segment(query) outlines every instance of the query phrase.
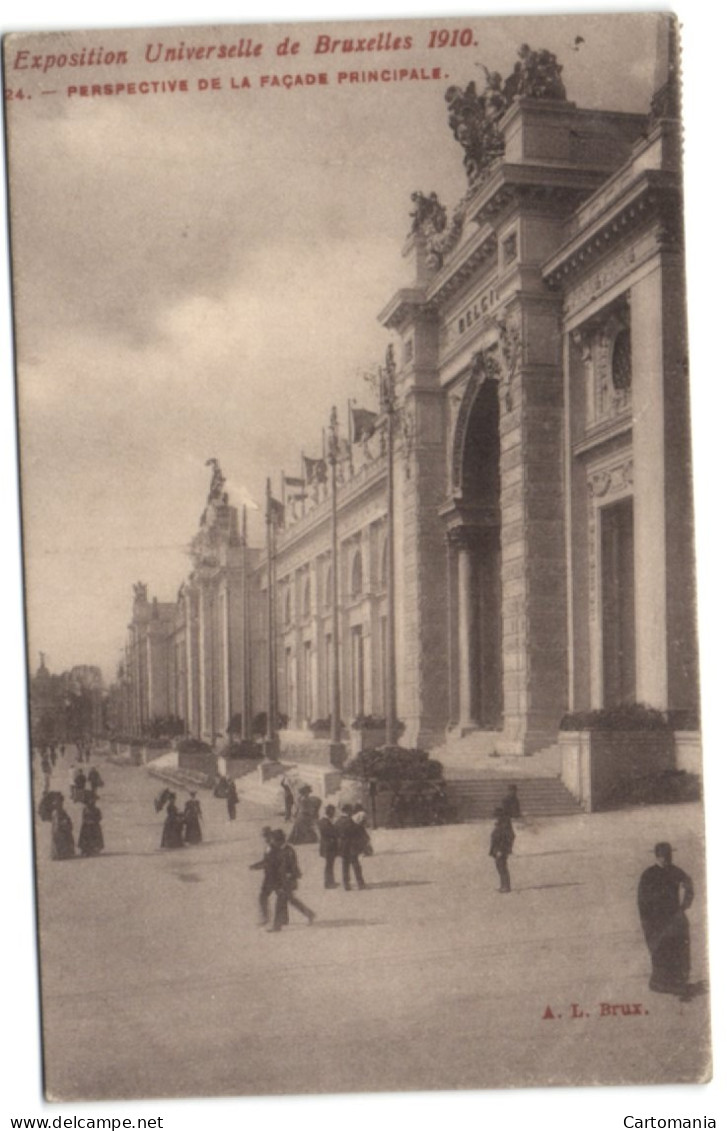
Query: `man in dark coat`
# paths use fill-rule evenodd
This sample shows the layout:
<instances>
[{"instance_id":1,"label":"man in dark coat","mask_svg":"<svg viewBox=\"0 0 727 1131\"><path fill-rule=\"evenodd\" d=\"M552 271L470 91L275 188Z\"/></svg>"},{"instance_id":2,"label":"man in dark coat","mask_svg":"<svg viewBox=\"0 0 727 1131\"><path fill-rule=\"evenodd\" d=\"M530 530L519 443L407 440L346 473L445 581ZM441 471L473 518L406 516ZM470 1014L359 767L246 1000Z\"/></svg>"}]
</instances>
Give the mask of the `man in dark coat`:
<instances>
[{"instance_id":1,"label":"man in dark coat","mask_svg":"<svg viewBox=\"0 0 727 1131\"><path fill-rule=\"evenodd\" d=\"M237 806L239 802L239 798L235 782L231 779L227 785L226 800L229 820L234 821L236 817Z\"/></svg>"},{"instance_id":2,"label":"man in dark coat","mask_svg":"<svg viewBox=\"0 0 727 1131\"><path fill-rule=\"evenodd\" d=\"M319 848L320 856L325 860L324 873L324 888L334 888L338 886L334 876L334 865L338 850L338 839L334 822L335 808L332 804L325 807L324 816L318 821L318 827L320 839Z\"/></svg>"},{"instance_id":3,"label":"man in dark coat","mask_svg":"<svg viewBox=\"0 0 727 1131\"><path fill-rule=\"evenodd\" d=\"M293 845L285 842L285 833L281 830L274 830L272 834L273 858L272 866L276 897L274 920L270 932L276 932L289 923L288 906L292 906L308 919L309 926L315 921L315 913L293 894L302 875Z\"/></svg>"},{"instance_id":4,"label":"man in dark coat","mask_svg":"<svg viewBox=\"0 0 727 1131\"><path fill-rule=\"evenodd\" d=\"M271 827L265 826L262 830L262 834L265 844L265 848L263 856L260 860L250 866L251 870L263 870L263 879L258 898L260 913L259 926L267 925L269 918L269 900L275 889L275 878L277 865L276 852L274 848Z\"/></svg>"},{"instance_id":5,"label":"man in dark coat","mask_svg":"<svg viewBox=\"0 0 727 1131\"><path fill-rule=\"evenodd\" d=\"M689 997L690 947L690 934L689 923L685 913L694 900L693 880L672 862L672 846L665 841L655 845L656 863L643 872L638 886L638 909L647 946L651 955L652 969L649 987L654 992L675 994L681 997Z\"/></svg>"},{"instance_id":6,"label":"man in dark coat","mask_svg":"<svg viewBox=\"0 0 727 1131\"><path fill-rule=\"evenodd\" d=\"M351 890L350 874L352 867L359 890L366 888L358 854L362 851L362 840L360 827L352 820L353 808L349 803L341 807L341 815L335 823L335 828L338 841L338 851L342 858L343 885L345 890Z\"/></svg>"},{"instance_id":7,"label":"man in dark coat","mask_svg":"<svg viewBox=\"0 0 727 1131\"><path fill-rule=\"evenodd\" d=\"M502 807L497 807L494 812L496 822L491 835L491 842L489 855L493 857L500 880L499 893L511 893L511 883L508 864L508 857L512 852L515 836L510 817L506 813Z\"/></svg>"}]
</instances>

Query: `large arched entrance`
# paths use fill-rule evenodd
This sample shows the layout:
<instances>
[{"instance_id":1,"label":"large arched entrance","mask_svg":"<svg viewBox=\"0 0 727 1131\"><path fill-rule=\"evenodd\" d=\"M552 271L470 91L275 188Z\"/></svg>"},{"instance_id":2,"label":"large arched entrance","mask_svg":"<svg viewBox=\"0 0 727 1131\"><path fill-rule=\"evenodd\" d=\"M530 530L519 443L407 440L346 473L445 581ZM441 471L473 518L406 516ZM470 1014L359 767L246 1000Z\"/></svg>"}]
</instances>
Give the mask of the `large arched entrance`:
<instances>
[{"instance_id":1,"label":"large arched entrance","mask_svg":"<svg viewBox=\"0 0 727 1131\"><path fill-rule=\"evenodd\" d=\"M457 640L459 679L459 725L463 728L500 729L502 725L503 701L500 482L499 396L497 382L492 378L471 387L462 404L460 426L460 446L453 454L457 464L454 474L458 489L449 528L450 541L457 551Z\"/></svg>"}]
</instances>

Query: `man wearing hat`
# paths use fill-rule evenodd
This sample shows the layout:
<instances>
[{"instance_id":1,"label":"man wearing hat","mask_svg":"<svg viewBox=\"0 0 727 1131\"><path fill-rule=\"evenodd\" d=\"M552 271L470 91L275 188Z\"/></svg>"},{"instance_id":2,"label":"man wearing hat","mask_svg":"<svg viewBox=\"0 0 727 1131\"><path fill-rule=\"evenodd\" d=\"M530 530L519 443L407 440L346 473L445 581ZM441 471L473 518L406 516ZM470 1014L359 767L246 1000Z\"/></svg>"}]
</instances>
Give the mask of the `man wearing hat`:
<instances>
[{"instance_id":1,"label":"man wearing hat","mask_svg":"<svg viewBox=\"0 0 727 1131\"><path fill-rule=\"evenodd\" d=\"M689 997L690 947L690 927L685 913L694 900L693 880L672 862L673 847L667 842L659 842L654 848L656 863L643 872L638 886L638 907L645 940L651 956L652 970L649 987L654 992L675 994L683 998Z\"/></svg>"},{"instance_id":2,"label":"man wearing hat","mask_svg":"<svg viewBox=\"0 0 727 1131\"><path fill-rule=\"evenodd\" d=\"M272 828L268 826L264 826L261 831L265 846L263 857L250 866L250 870L263 870L263 879L258 898L260 914L259 923L261 927L269 922L269 900L275 889L276 856L273 846Z\"/></svg>"},{"instance_id":3,"label":"man wearing hat","mask_svg":"<svg viewBox=\"0 0 727 1131\"><path fill-rule=\"evenodd\" d=\"M499 893L511 893L511 883L508 864L508 857L512 852L515 836L511 820L503 807L499 805L494 811L496 822L492 832L489 855L493 857L500 880Z\"/></svg>"}]
</instances>

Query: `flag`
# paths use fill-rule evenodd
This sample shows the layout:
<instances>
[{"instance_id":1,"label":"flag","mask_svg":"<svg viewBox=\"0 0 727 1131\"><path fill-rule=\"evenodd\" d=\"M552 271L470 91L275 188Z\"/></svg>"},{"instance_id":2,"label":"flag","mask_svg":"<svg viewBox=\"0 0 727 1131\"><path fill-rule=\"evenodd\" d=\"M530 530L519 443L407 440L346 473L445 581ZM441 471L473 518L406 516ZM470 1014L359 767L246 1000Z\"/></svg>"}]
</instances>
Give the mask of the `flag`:
<instances>
[{"instance_id":1,"label":"flag","mask_svg":"<svg viewBox=\"0 0 727 1131\"><path fill-rule=\"evenodd\" d=\"M284 476L284 482L287 487L295 487L302 488L305 486L305 482L303 478Z\"/></svg>"},{"instance_id":2,"label":"flag","mask_svg":"<svg viewBox=\"0 0 727 1131\"><path fill-rule=\"evenodd\" d=\"M303 462L305 474L305 479L307 484L321 483L326 481L327 476L327 472L325 460L320 458L317 459L303 456Z\"/></svg>"},{"instance_id":3,"label":"flag","mask_svg":"<svg viewBox=\"0 0 727 1131\"><path fill-rule=\"evenodd\" d=\"M364 409L351 407L353 430L352 442L357 443L368 438L374 433L376 427L377 413Z\"/></svg>"},{"instance_id":4,"label":"flag","mask_svg":"<svg viewBox=\"0 0 727 1131\"><path fill-rule=\"evenodd\" d=\"M271 495L268 496L267 519L273 526L280 528L284 526L285 510L283 503L276 499Z\"/></svg>"}]
</instances>

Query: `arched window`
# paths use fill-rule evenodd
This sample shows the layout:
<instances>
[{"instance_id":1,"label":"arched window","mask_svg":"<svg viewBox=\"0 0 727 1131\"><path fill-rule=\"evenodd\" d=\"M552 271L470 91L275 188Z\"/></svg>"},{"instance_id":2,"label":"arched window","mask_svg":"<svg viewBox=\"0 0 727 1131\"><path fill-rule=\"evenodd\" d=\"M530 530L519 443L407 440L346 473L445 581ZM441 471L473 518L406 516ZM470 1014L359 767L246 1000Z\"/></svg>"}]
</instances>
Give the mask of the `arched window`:
<instances>
[{"instance_id":1,"label":"arched window","mask_svg":"<svg viewBox=\"0 0 727 1131\"><path fill-rule=\"evenodd\" d=\"M332 575L332 566L329 564L326 569L326 575L324 593L324 597L325 607L329 609L331 608L333 600Z\"/></svg>"},{"instance_id":2,"label":"arched window","mask_svg":"<svg viewBox=\"0 0 727 1131\"><path fill-rule=\"evenodd\" d=\"M292 596L291 589L287 588L285 592L284 603L284 622L287 626L292 622Z\"/></svg>"},{"instance_id":3,"label":"arched window","mask_svg":"<svg viewBox=\"0 0 727 1131\"><path fill-rule=\"evenodd\" d=\"M357 550L354 555L351 568L351 580L350 591L352 599L358 597L362 594L363 588L362 556L360 550Z\"/></svg>"},{"instance_id":4,"label":"arched window","mask_svg":"<svg viewBox=\"0 0 727 1131\"><path fill-rule=\"evenodd\" d=\"M302 614L304 618L309 617L311 613L311 592L310 579L306 576L303 587L302 608Z\"/></svg>"}]
</instances>

